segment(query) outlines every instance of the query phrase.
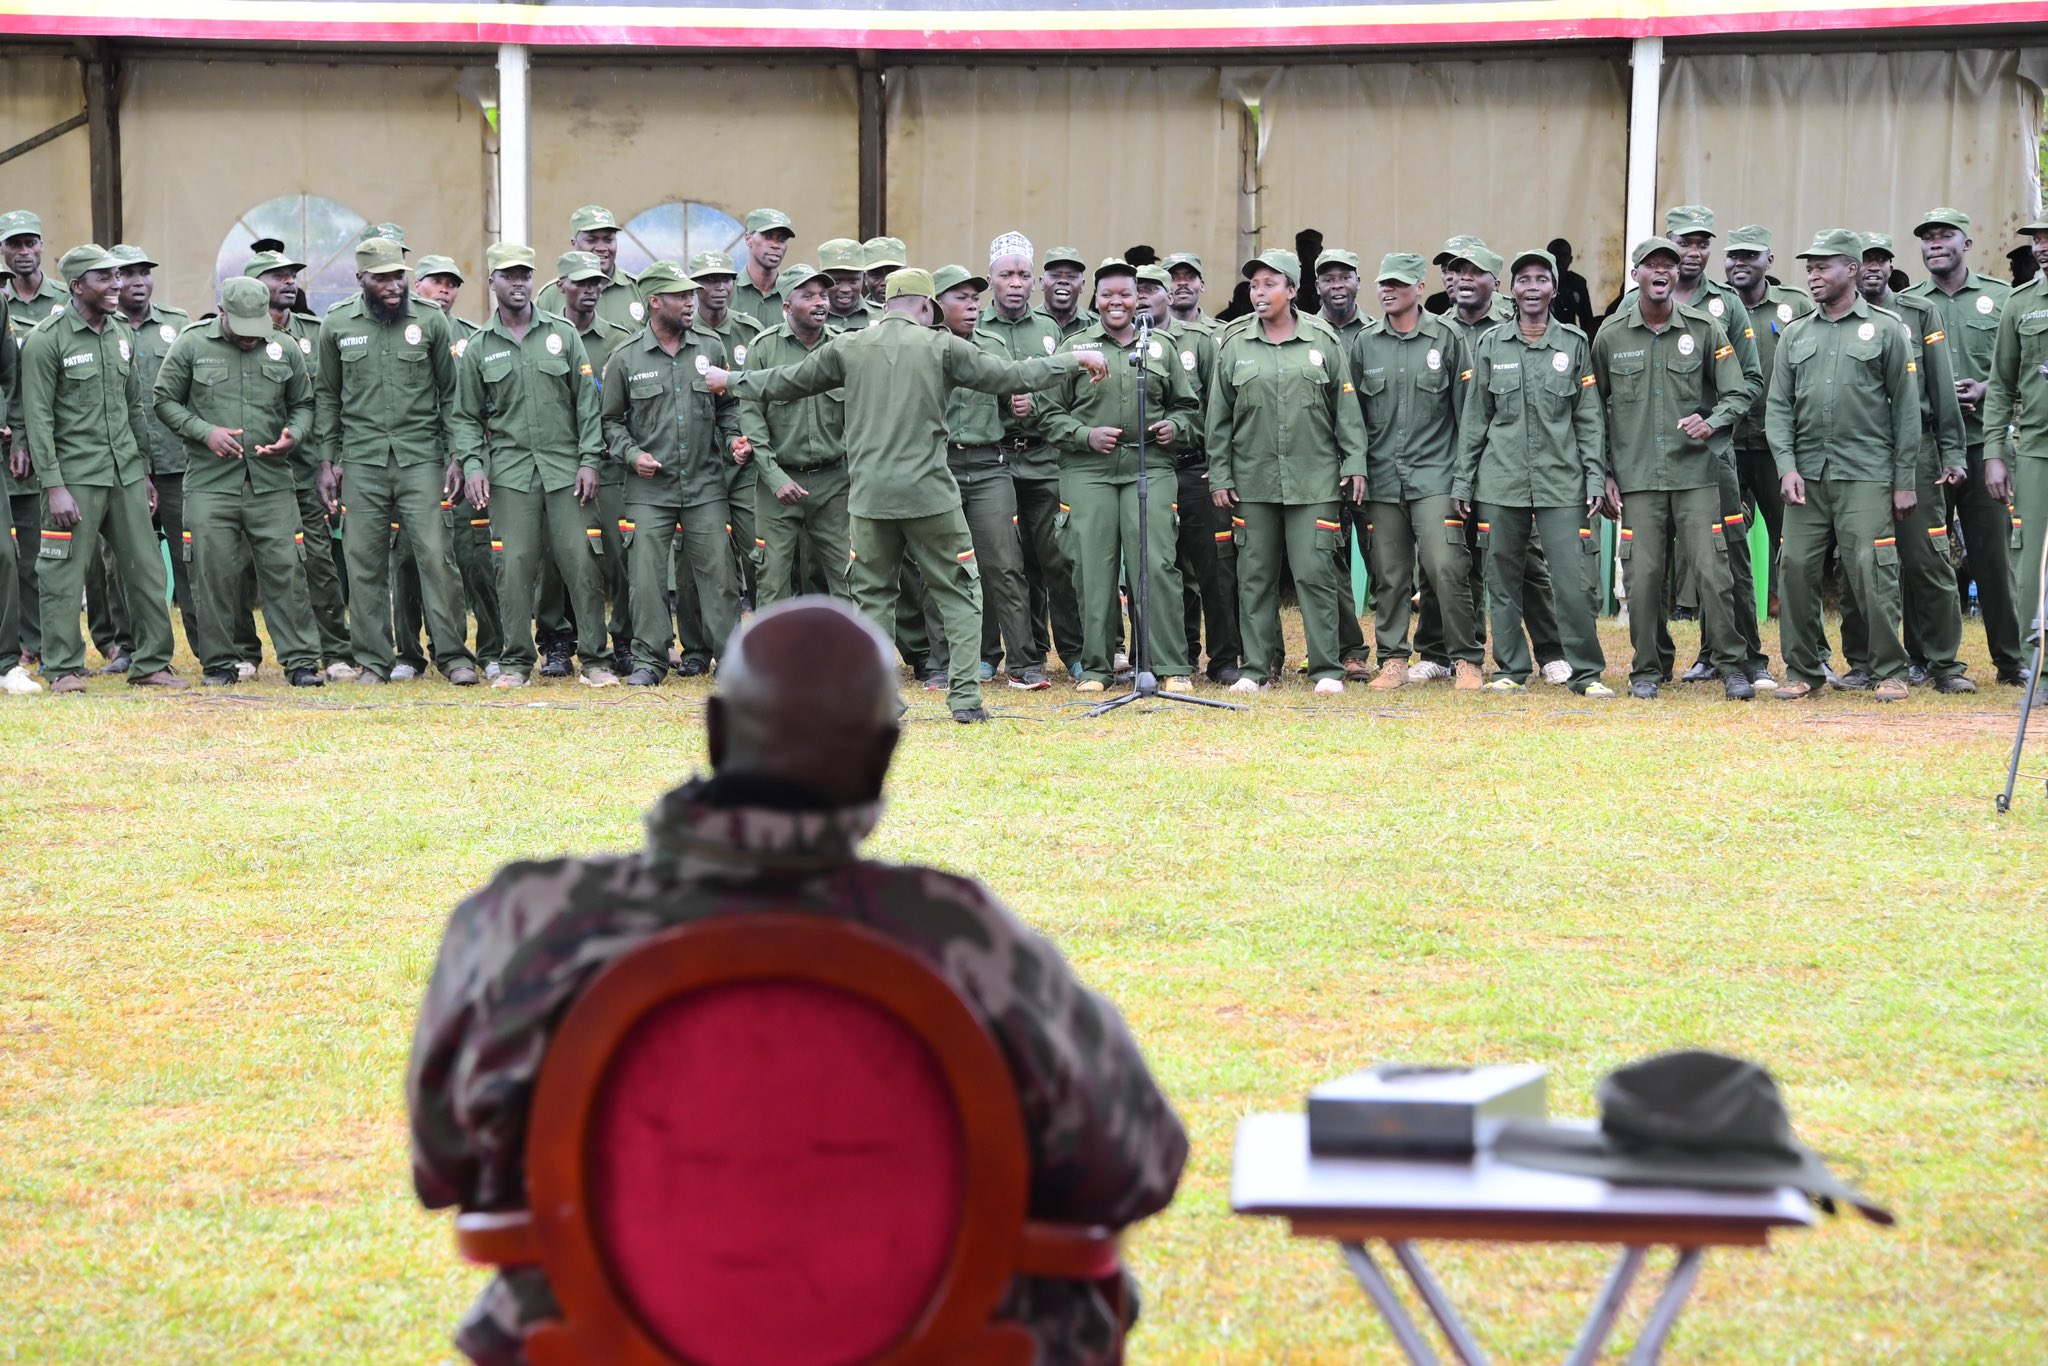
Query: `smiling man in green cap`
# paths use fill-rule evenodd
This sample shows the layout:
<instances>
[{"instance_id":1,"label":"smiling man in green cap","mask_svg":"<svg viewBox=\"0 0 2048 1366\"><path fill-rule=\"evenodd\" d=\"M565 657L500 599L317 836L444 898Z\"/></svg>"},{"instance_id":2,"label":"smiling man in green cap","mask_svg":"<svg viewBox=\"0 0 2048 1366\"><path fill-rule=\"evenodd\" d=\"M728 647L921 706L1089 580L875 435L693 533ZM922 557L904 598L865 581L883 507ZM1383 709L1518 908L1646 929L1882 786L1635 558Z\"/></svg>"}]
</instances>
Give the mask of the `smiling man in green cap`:
<instances>
[{"instance_id":1,"label":"smiling man in green cap","mask_svg":"<svg viewBox=\"0 0 2048 1366\"><path fill-rule=\"evenodd\" d=\"M704 638L700 646L712 659L723 651L739 617L739 591L729 538L730 512L727 469L740 436L737 405L714 389L708 379L731 363L721 338L693 325L698 283L672 263L658 260L640 274L650 325L612 353L603 379L603 427L609 458L626 468L624 535L630 577L633 618L632 670L625 681L632 686L657 686L669 670L667 649L673 624L667 605L667 579L678 533L702 613Z\"/></svg>"},{"instance_id":2,"label":"smiling man in green cap","mask_svg":"<svg viewBox=\"0 0 2048 1366\"><path fill-rule=\"evenodd\" d=\"M1735 455L1740 491L1751 519L1761 517L1767 533L1767 572L1752 566L1752 581L1761 572L1767 576L1768 615L1777 616L1779 598L1778 549L1782 541L1783 505L1778 489L1778 477L1763 426L1769 382L1778 340L1787 326L1815 309L1811 298L1803 290L1772 283L1768 274L1774 261L1771 230L1759 225L1747 225L1731 231L1724 246L1724 276L1729 287L1735 290L1751 319L1762 382L1758 397L1739 424L1735 436ZM1767 670L1751 669L1752 682L1761 689L1776 687Z\"/></svg>"},{"instance_id":3,"label":"smiling man in green cap","mask_svg":"<svg viewBox=\"0 0 2048 1366\"><path fill-rule=\"evenodd\" d=\"M876 317L865 301L866 254L862 244L852 239L836 238L820 243L817 253L817 269L829 278L827 327L834 332L861 329L871 324Z\"/></svg>"},{"instance_id":4,"label":"smiling man in green cap","mask_svg":"<svg viewBox=\"0 0 2048 1366\"><path fill-rule=\"evenodd\" d=\"M175 688L187 686L170 668L173 646L162 557L149 510L153 495L147 472L148 415L131 332L116 316L119 261L96 243L67 251L58 265L70 291L70 305L39 323L20 350L23 407L35 477L43 492L38 581L44 672L57 694L84 691L84 652L79 609L86 573L102 537L113 548L122 581L128 586L135 639L129 684Z\"/></svg>"},{"instance_id":5,"label":"smiling man in green cap","mask_svg":"<svg viewBox=\"0 0 2048 1366\"><path fill-rule=\"evenodd\" d=\"M442 506L460 472L449 462L448 416L454 397L457 332L444 311L430 304L416 307L407 283L403 249L391 240L379 236L360 243L354 255L362 293L335 305L324 318L315 350L316 444L322 463L320 491L331 512L339 508L344 491L353 514L344 521L344 546L351 589L351 640L361 682L384 683L395 664L390 612L392 522L413 545L420 574L424 612L436 663L456 686L473 686L481 680L467 641L467 620L454 553Z\"/></svg>"},{"instance_id":6,"label":"smiling man in green cap","mask_svg":"<svg viewBox=\"0 0 2048 1366\"><path fill-rule=\"evenodd\" d=\"M571 213L569 250L595 255L605 282L598 297L597 312L612 323L635 331L646 323L646 309L633 274L617 267L619 223L610 210L600 205L584 205ZM565 306L559 278L541 289L533 302L543 312L564 313Z\"/></svg>"},{"instance_id":7,"label":"smiling man in green cap","mask_svg":"<svg viewBox=\"0 0 2048 1366\"><path fill-rule=\"evenodd\" d=\"M781 210L759 207L747 215L743 240L747 253L745 273L736 286L732 306L734 310L751 318L760 330L781 324L783 305L778 276L794 234L793 222Z\"/></svg>"},{"instance_id":8,"label":"smiling man in green cap","mask_svg":"<svg viewBox=\"0 0 2048 1366\"><path fill-rule=\"evenodd\" d=\"M1061 341L1096 323L1094 315L1086 306L1083 294L1088 279L1086 262L1073 247L1056 246L1047 253L1042 264L1040 283L1044 313L1056 324Z\"/></svg>"},{"instance_id":9,"label":"smiling man in green cap","mask_svg":"<svg viewBox=\"0 0 2048 1366\"><path fill-rule=\"evenodd\" d=\"M2041 554L2048 527L2048 217L2038 217L2021 228L2044 272L2009 296L2002 311L1991 362L1984 406L1986 476L2014 486L2020 532L2018 610L2024 628L2022 646L2030 652L2043 627ZM2048 677L2031 679L2038 700L2048 700Z\"/></svg>"},{"instance_id":10,"label":"smiling man in green cap","mask_svg":"<svg viewBox=\"0 0 2048 1366\"><path fill-rule=\"evenodd\" d=\"M1360 259L1356 254L1344 249L1325 248L1316 261L1317 292L1321 302L1320 315L1337 333L1348 354L1357 335L1367 327L1368 319L1359 311ZM1357 523L1351 506L1340 502L1339 519L1343 526L1343 543L1333 555L1341 609L1338 616L1340 658L1347 679L1363 682L1373 678L1372 652L1365 640L1352 591L1353 549Z\"/></svg>"},{"instance_id":11,"label":"smiling man in green cap","mask_svg":"<svg viewBox=\"0 0 2048 1366\"><path fill-rule=\"evenodd\" d=\"M222 283L220 315L181 333L165 358L154 389L154 412L186 446L188 550L200 629L193 642L208 684L232 686L246 657L234 637L245 616L244 577L253 569L276 655L292 687L321 687L320 638L306 593L301 560L306 553L294 469L308 458L301 439L314 422L314 396L304 354L272 326L269 290L245 275Z\"/></svg>"},{"instance_id":12,"label":"smiling man in green cap","mask_svg":"<svg viewBox=\"0 0 2048 1366\"><path fill-rule=\"evenodd\" d=\"M1456 689L1473 691L1483 686L1483 638L1468 585L1472 569L1466 522L1452 506L1451 487L1457 444L1460 391L1458 378L1468 368L1465 341L1454 323L1421 307L1427 265L1419 254L1395 253L1384 256L1375 278L1382 316L1356 331L1349 340L1349 357L1367 427L1368 487L1366 506L1379 669L1370 687L1387 691L1409 684L1412 589L1418 566L1428 583L1454 586L1439 598L1445 650L1453 662Z\"/></svg>"},{"instance_id":13,"label":"smiling man in green cap","mask_svg":"<svg viewBox=\"0 0 2048 1366\"><path fill-rule=\"evenodd\" d=\"M514 628L505 643L497 688L524 687L535 662L532 634L525 627L533 617L542 560L551 560L562 579L577 629L583 684L612 687L618 680L607 664L603 583L597 562L603 556L603 533L598 521L599 467L604 461L599 390L593 367L572 323L562 316L538 311L531 302L535 254L525 245L499 242L485 255L494 305L489 320L464 351L457 369L457 396L450 419L452 445L465 470L465 502L488 512L498 573L498 599Z\"/></svg>"},{"instance_id":14,"label":"smiling man in green cap","mask_svg":"<svg viewBox=\"0 0 2048 1366\"><path fill-rule=\"evenodd\" d=\"M1968 269L1967 254L1972 245L1970 216L1950 206L1928 210L1914 230L1930 277L1903 292L1932 302L1942 320L1963 417L1968 475L1964 483L1944 487L1948 513L1960 522L1969 570L1975 580L1987 644L1998 683L2017 686L2021 681L2020 629L2023 623L2013 564L2009 503L2014 495L2010 466L2000 471L2004 479L1994 484L1984 456L1988 437L1983 410L2001 310L2011 291L2009 284Z\"/></svg>"},{"instance_id":15,"label":"smiling man in green cap","mask_svg":"<svg viewBox=\"0 0 2048 1366\"><path fill-rule=\"evenodd\" d=\"M41 489L29 467L33 456L27 445L27 429L21 413L22 393L17 381L12 418L0 419L0 425L12 425L13 432L0 466L0 490L7 495L12 526L18 542L16 583L20 601L22 654L32 660L41 654L41 638L36 580L38 560L35 550L41 519ZM8 302L17 345L24 343L30 331L44 318L64 312L70 296L61 282L44 273L42 227L39 217L26 209L0 213L0 293ZM13 660L0 660L11 668Z\"/></svg>"},{"instance_id":16,"label":"smiling man in green cap","mask_svg":"<svg viewBox=\"0 0 2048 1366\"><path fill-rule=\"evenodd\" d=\"M729 386L742 398L791 399L843 387L846 394L846 436L851 484L849 500L853 590L861 610L885 632L894 628L903 564L916 563L945 624L949 650L949 709L962 724L987 721L976 669L982 636L979 573L958 487L947 466L946 410L952 389L964 387L995 394L1042 390L1079 368L1101 377L1108 369L1101 353L1081 350L1019 362L1003 362L945 330L934 329L936 292L929 272L905 268L890 276L883 319L873 327L840 335L796 365L732 375L716 368L705 377L715 391Z\"/></svg>"},{"instance_id":17,"label":"smiling man in green cap","mask_svg":"<svg viewBox=\"0 0 2048 1366\"><path fill-rule=\"evenodd\" d=\"M1821 578L1831 545L1839 550L1844 592L1853 595L1867 625L1868 665L1880 702L1905 698L1907 661L1900 635L1898 527L1915 509L1921 426L1914 361L1901 320L1868 304L1856 291L1864 242L1847 229L1828 229L1800 254L1818 311L1796 321L1780 338L1767 403L1766 427L1787 505L1781 576L1784 592L1781 626L1787 678L1776 694L1782 700L1802 700L1819 689L1823 680Z\"/></svg>"},{"instance_id":18,"label":"smiling man in green cap","mask_svg":"<svg viewBox=\"0 0 2048 1366\"><path fill-rule=\"evenodd\" d=\"M884 305L886 280L889 274L908 267L908 251L904 240L889 236L876 236L862 243L863 267L863 295L872 312L878 315Z\"/></svg>"}]
</instances>

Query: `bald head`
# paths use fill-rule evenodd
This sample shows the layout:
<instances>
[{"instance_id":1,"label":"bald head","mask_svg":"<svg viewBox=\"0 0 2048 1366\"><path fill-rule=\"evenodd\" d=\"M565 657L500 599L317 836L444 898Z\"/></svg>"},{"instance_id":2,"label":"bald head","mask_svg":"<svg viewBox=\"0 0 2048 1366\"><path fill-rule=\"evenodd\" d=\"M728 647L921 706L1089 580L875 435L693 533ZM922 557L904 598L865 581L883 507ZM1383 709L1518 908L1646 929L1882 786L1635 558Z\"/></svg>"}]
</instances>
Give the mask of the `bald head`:
<instances>
[{"instance_id":1,"label":"bald head","mask_svg":"<svg viewBox=\"0 0 2048 1366\"><path fill-rule=\"evenodd\" d=\"M758 612L734 634L720 662L718 686L707 713L711 763L716 772L778 778L807 788L838 805L878 799L898 735L898 704L893 645L863 617L839 600L806 595Z\"/></svg>"}]
</instances>

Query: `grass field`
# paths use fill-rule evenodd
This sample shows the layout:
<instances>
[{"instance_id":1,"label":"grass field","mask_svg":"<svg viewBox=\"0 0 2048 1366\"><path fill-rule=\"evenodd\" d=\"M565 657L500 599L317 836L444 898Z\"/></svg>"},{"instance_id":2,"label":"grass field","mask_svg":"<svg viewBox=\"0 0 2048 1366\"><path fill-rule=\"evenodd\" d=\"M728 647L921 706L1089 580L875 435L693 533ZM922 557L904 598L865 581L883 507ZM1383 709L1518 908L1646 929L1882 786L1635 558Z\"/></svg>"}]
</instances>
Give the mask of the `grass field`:
<instances>
[{"instance_id":1,"label":"grass field","mask_svg":"<svg viewBox=\"0 0 2048 1366\"><path fill-rule=\"evenodd\" d=\"M1296 1107L1310 1084L1375 1060L1538 1060L1552 1067L1553 1112L1589 1114L1591 1084L1614 1064L1669 1046L1707 1045L1761 1059L1781 1078L1799 1132L1901 1216L1890 1232L1844 1217L1757 1254L1714 1255L1666 1359L1675 1362L2038 1362L2048 1358L2048 1007L2048 805L2036 783L2009 817L1992 813L2015 720L2013 689L1882 706L1865 697L1727 705L1713 688L1673 689L1656 705L1587 702L1539 685L1525 697L1453 696L1444 686L1318 702L1295 683L1241 717L1165 709L1076 722L1070 693L994 695L1005 719L962 729L919 692L875 853L975 873L1056 939L1090 981L1120 1002L1194 1138L1178 1202L1133 1241L1149 1307L1131 1348L1135 1362L1387 1361L1392 1346L1331 1249L1228 1213L1230 1137L1241 1115ZM268 680L233 691L148 699L110 682L80 700L0 700L0 1353L0 1362L417 1362L445 1358L446 1332L480 1280L454 1258L447 1220L417 1209L408 1182L400 1084L414 1011L449 907L504 860L636 846L642 808L701 762L701 684L636 695L549 684L511 697L432 684L295 694ZM1594 1251L1493 1247L1432 1256L1497 1359L1561 1358L1607 1263ZM1979 680L1990 677L1974 622L1965 642ZM2033 766L2048 770L2047 718Z\"/></svg>"}]
</instances>

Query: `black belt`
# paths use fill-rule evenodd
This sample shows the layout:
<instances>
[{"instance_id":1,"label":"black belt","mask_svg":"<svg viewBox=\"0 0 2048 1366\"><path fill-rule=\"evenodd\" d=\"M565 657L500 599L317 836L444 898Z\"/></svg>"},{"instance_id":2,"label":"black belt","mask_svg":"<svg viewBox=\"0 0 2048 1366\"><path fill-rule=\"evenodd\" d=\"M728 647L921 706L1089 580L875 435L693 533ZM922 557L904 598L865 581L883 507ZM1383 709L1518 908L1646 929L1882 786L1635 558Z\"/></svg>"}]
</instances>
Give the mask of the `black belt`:
<instances>
[{"instance_id":1,"label":"black belt","mask_svg":"<svg viewBox=\"0 0 2048 1366\"><path fill-rule=\"evenodd\" d=\"M1037 448L1044 443L1033 437L1022 435L1006 436L999 447L1007 453L1018 454Z\"/></svg>"},{"instance_id":2,"label":"black belt","mask_svg":"<svg viewBox=\"0 0 2048 1366\"><path fill-rule=\"evenodd\" d=\"M985 453L1000 454L1003 448L999 445L993 444L965 444L948 442L949 451L962 454Z\"/></svg>"},{"instance_id":3,"label":"black belt","mask_svg":"<svg viewBox=\"0 0 2048 1366\"><path fill-rule=\"evenodd\" d=\"M778 462L786 473L813 473L832 469L842 466L846 463L844 456L836 459L816 464L806 465L797 465L784 460Z\"/></svg>"}]
</instances>

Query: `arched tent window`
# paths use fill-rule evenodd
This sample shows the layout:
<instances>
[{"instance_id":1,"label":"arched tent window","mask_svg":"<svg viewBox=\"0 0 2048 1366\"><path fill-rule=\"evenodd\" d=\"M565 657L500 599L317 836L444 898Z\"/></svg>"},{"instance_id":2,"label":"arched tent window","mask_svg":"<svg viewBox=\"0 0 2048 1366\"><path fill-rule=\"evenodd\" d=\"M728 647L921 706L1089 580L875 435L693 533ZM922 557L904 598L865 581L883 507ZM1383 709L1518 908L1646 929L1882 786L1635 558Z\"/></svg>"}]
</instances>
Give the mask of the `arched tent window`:
<instances>
[{"instance_id":1,"label":"arched tent window","mask_svg":"<svg viewBox=\"0 0 2048 1366\"><path fill-rule=\"evenodd\" d=\"M353 251L368 220L339 201L308 194L282 196L262 202L241 215L223 240L216 260L215 284L242 273L251 255L251 242L266 238L283 240L286 252L307 263L299 278L305 307L322 316L335 303L357 292Z\"/></svg>"},{"instance_id":2,"label":"arched tent window","mask_svg":"<svg viewBox=\"0 0 2048 1366\"><path fill-rule=\"evenodd\" d=\"M718 208L696 201L667 201L642 211L627 222L619 235L618 266L636 274L656 259L667 259L686 267L689 258L699 252L723 251L733 256L737 268L744 272L746 260L742 224Z\"/></svg>"}]
</instances>

